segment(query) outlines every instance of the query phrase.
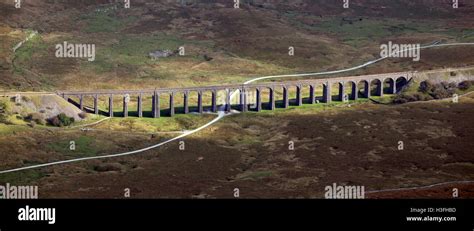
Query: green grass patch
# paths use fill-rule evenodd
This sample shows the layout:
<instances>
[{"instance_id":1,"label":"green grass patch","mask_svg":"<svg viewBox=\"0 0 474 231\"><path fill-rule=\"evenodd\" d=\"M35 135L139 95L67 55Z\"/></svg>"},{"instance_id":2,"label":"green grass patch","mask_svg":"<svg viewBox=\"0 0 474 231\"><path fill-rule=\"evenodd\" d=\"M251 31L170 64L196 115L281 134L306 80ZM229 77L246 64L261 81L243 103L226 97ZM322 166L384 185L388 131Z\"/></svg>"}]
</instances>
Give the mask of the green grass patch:
<instances>
[{"instance_id":1,"label":"green grass patch","mask_svg":"<svg viewBox=\"0 0 474 231\"><path fill-rule=\"evenodd\" d=\"M85 27L84 32L88 33L111 32L117 32L124 28L129 24L134 22L138 19L135 17L118 17L115 10L110 12L94 12L80 16L79 20L86 22L87 26Z\"/></svg>"},{"instance_id":2,"label":"green grass patch","mask_svg":"<svg viewBox=\"0 0 474 231\"><path fill-rule=\"evenodd\" d=\"M47 147L51 150L58 153L64 154L68 156L75 156L73 157L82 156L80 157L95 156L99 151L98 145L95 141L95 138L83 135L73 139L61 140L48 144ZM75 150L70 150L71 141L75 141Z\"/></svg>"},{"instance_id":3,"label":"green grass patch","mask_svg":"<svg viewBox=\"0 0 474 231\"><path fill-rule=\"evenodd\" d=\"M355 47L359 47L367 44L375 40L402 35L422 33L433 33L433 28L440 28L440 22L414 21L405 21L397 19L384 19L357 17L350 19L352 21L345 20L341 17L330 17L320 20L318 17L319 22L310 25L302 22L297 19L297 14L289 12L286 15L295 26L308 30L312 30L324 33L328 33L341 39L344 43ZM448 29L435 32L448 35L454 37L464 37L464 39L468 39L473 36L474 36L469 29ZM306 16L315 18L317 16Z\"/></svg>"},{"instance_id":4,"label":"green grass patch","mask_svg":"<svg viewBox=\"0 0 474 231\"><path fill-rule=\"evenodd\" d=\"M395 95L386 95L382 96L371 96L370 98L375 101L382 104L389 104L393 103L393 99L395 98Z\"/></svg>"},{"instance_id":5,"label":"green grass patch","mask_svg":"<svg viewBox=\"0 0 474 231\"><path fill-rule=\"evenodd\" d=\"M113 118L104 122L96 127L101 129L104 128L118 131L141 132L150 132L148 133L159 132L176 131L191 130L197 128L203 125L216 117L213 115L181 114L177 114L172 117L148 118L139 118L135 117L121 118Z\"/></svg>"},{"instance_id":6,"label":"green grass patch","mask_svg":"<svg viewBox=\"0 0 474 231\"><path fill-rule=\"evenodd\" d=\"M342 37L344 43L351 45L359 45L370 40L383 38L402 34L430 32L430 24L413 22L408 23L396 20L383 20L363 19L360 21L355 21L352 23L344 22L339 18L332 18L315 26L314 29L319 31L331 33Z\"/></svg>"},{"instance_id":7,"label":"green grass patch","mask_svg":"<svg viewBox=\"0 0 474 231\"><path fill-rule=\"evenodd\" d=\"M271 171L257 171L255 172L245 173L239 177L238 178L238 179L243 180L251 179L252 180L256 180L269 177L273 175L273 172Z\"/></svg>"},{"instance_id":8,"label":"green grass patch","mask_svg":"<svg viewBox=\"0 0 474 231\"><path fill-rule=\"evenodd\" d=\"M87 118L83 120L79 121L75 121L72 125L73 126L78 126L90 124L98 121L102 119L107 118L106 116L91 114L87 114Z\"/></svg>"},{"instance_id":9,"label":"green grass patch","mask_svg":"<svg viewBox=\"0 0 474 231\"><path fill-rule=\"evenodd\" d=\"M46 44L40 35L41 34L38 34L33 37L24 43L21 47L16 50L14 60L13 70L15 74L24 74L24 70L23 70L22 66L27 66L27 64L34 58L32 57L36 55L38 56L45 55L47 51L48 44Z\"/></svg>"},{"instance_id":10,"label":"green grass patch","mask_svg":"<svg viewBox=\"0 0 474 231\"><path fill-rule=\"evenodd\" d=\"M143 68L143 66L148 66L157 63L174 62L178 59L196 59L200 57L189 56L183 57L174 57L164 58L157 61L151 59L148 55L151 52L158 50L163 50L167 49L172 50L176 50L181 46L185 44L193 44L203 46L209 46L209 44L205 42L193 42L180 39L178 37L166 35L161 33L145 35L138 36L134 35L127 35L120 38L117 44L109 46L102 46L97 48L96 60L93 62L88 62L83 64L85 68L91 68L94 72L101 73L112 72L119 64L122 68L126 68L133 72ZM151 71L147 77L156 77L159 79L170 75Z\"/></svg>"},{"instance_id":11,"label":"green grass patch","mask_svg":"<svg viewBox=\"0 0 474 231\"><path fill-rule=\"evenodd\" d=\"M241 136L239 139L239 143L242 144L251 145L255 144L259 144L263 142L262 141L253 136Z\"/></svg>"},{"instance_id":12,"label":"green grass patch","mask_svg":"<svg viewBox=\"0 0 474 231\"><path fill-rule=\"evenodd\" d=\"M277 108L273 111L265 109L258 113L260 115L266 115L264 114L272 115L276 113L281 114L298 112L299 113L311 113L323 111L331 109L353 108L351 107L342 107L345 105L352 104L350 105L368 103L371 101L366 98L360 98L357 100L350 100L347 102L337 101L333 100L330 104L322 102L313 104L303 103L301 106L291 105L286 109L277 104ZM252 113L256 113L258 112L249 112Z\"/></svg>"},{"instance_id":13,"label":"green grass patch","mask_svg":"<svg viewBox=\"0 0 474 231\"><path fill-rule=\"evenodd\" d=\"M461 95L471 92L473 92L474 90L474 85L468 88L469 89L462 90L458 88L456 91L456 94Z\"/></svg>"},{"instance_id":14,"label":"green grass patch","mask_svg":"<svg viewBox=\"0 0 474 231\"><path fill-rule=\"evenodd\" d=\"M3 184L9 183L12 185L26 185L37 180L38 180L46 175L46 174L39 170L27 170L23 171L17 172L2 174L0 176L0 183Z\"/></svg>"},{"instance_id":15,"label":"green grass patch","mask_svg":"<svg viewBox=\"0 0 474 231\"><path fill-rule=\"evenodd\" d=\"M27 126L21 125L9 125L0 123L0 133L1 135L5 135L16 134L14 133L25 131L29 129Z\"/></svg>"}]
</instances>

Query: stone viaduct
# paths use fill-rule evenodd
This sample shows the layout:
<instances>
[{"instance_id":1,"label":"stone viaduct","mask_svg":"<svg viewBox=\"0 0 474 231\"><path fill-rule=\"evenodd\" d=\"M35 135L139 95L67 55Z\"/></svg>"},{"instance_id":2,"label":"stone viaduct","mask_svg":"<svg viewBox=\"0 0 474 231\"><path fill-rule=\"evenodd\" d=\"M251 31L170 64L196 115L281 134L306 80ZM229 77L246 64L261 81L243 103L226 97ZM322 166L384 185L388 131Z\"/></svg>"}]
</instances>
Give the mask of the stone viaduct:
<instances>
[{"instance_id":1,"label":"stone viaduct","mask_svg":"<svg viewBox=\"0 0 474 231\"><path fill-rule=\"evenodd\" d=\"M249 84L238 84L181 88L154 89L148 90L108 90L86 91L60 91L56 93L70 102L74 103L82 110L84 110L84 97L93 97L92 113L99 114L99 108L98 104L99 96L108 96L108 116L113 117L114 101L115 97L123 97L123 116L128 117L128 106L131 96L137 97L137 111L138 117L143 117L143 100L146 95L151 96L152 100L152 109L151 116L158 119L161 115L160 102L160 96L165 95L169 100L169 116L175 115L175 96L181 94L183 97L183 113L189 113L189 100L191 92L197 92L197 113L203 113L203 94L206 92L211 92L211 111L216 112L221 108L227 112L232 109L231 98L232 92L239 91L239 110L245 112L249 110L248 93L252 93L255 98L255 103L252 103L252 109L258 112L264 109L262 106L262 91L268 88L269 95L266 110L274 110L276 107L275 90L282 90L283 94L281 107L288 108L290 104L290 98L289 94L290 88L296 89L296 99L294 105L299 106L303 105L303 100L302 91L303 87L309 87L309 99L307 103L312 104L316 103L316 88L322 87L322 102L329 103L334 99L339 101L356 100L361 97L368 98L373 94L380 96L387 94L395 94L414 77L412 72L401 72L397 73L391 73L371 75L340 77L335 77L292 81L272 82ZM221 104L224 107L219 107L217 100L217 96L219 91L224 91L225 95L225 102ZM333 87L338 87L337 96L333 97ZM77 102L73 101L73 98L77 98Z\"/></svg>"}]
</instances>

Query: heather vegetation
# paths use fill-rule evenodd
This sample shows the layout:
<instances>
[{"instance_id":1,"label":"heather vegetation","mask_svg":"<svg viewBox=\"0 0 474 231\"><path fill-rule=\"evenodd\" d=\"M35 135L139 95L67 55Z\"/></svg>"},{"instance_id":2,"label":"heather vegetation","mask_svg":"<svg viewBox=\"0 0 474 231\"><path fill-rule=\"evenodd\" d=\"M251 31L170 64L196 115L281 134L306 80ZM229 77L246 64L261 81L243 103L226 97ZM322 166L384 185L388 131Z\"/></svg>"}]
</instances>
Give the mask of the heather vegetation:
<instances>
[{"instance_id":1,"label":"heather vegetation","mask_svg":"<svg viewBox=\"0 0 474 231\"><path fill-rule=\"evenodd\" d=\"M438 99L443 99L455 96L453 94L463 93L471 89L471 87L474 81L470 80L466 80L459 83L454 82L450 82L444 81L436 83L430 80L426 80L421 82L419 87L417 91L413 92L403 92L397 95L393 100L393 102L398 104L416 101L424 101Z\"/></svg>"}]
</instances>

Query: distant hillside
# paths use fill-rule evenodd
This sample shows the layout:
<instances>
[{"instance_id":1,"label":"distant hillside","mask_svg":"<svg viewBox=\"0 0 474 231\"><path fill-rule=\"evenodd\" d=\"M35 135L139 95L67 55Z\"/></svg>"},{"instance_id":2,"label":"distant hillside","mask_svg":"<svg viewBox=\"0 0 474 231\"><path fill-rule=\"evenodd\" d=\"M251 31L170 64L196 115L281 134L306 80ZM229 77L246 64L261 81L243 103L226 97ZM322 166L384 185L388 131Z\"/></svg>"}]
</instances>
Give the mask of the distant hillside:
<instances>
[{"instance_id":1,"label":"distant hillside","mask_svg":"<svg viewBox=\"0 0 474 231\"><path fill-rule=\"evenodd\" d=\"M342 1L328 0L241 0L241 10L234 9L230 0L162 0L158 1L132 0L130 9L123 9L123 1L87 0L46 0L24 1L21 9L14 9L12 0L0 0L0 89L32 90L79 89L103 89L186 86L241 82L251 76L339 69L361 63L379 56L379 45L388 42L430 44L436 42L474 42L474 1L460 1L460 9L453 9L449 0L350 0L350 9L343 9ZM379 64L362 71L366 73L385 72L413 69L425 69L455 66L474 65L474 48L458 47L449 49L425 51L420 62L414 63L407 60L395 60ZM94 62L81 59L63 59L54 57L55 45L64 41L90 43L97 45L97 56ZM155 60L151 60L147 54L159 50L177 50L181 45L186 47L186 56ZM38 31L39 35L13 53L12 48L26 37L32 31ZM288 56L288 49L292 45L296 50L295 56Z\"/></svg>"},{"instance_id":2,"label":"distant hillside","mask_svg":"<svg viewBox=\"0 0 474 231\"><path fill-rule=\"evenodd\" d=\"M350 9L343 9L342 5L342 1L324 0L241 0L241 7L245 9L253 8L275 10L283 13L289 11L295 11L322 16L331 16L335 15L352 16L372 16L402 18L431 18L448 17L452 19L467 18L474 19L474 2L461 0L459 4L460 8L453 15L452 0L350 0ZM63 23L47 20L43 21L46 15L61 17L62 12L77 10L85 10L93 6L113 3L122 4L122 0L50 0L23 1L23 6L25 10L21 11L13 8L13 1L7 0L0 0L0 18L2 22L14 27L32 27L36 26L41 29L41 23L47 22L53 24ZM176 10L176 7L186 6L190 8L209 8L232 7L233 5L232 1L226 0L162 0L158 1L142 0L132 0L132 7L140 7L149 8L150 13L156 7L172 10Z\"/></svg>"}]
</instances>

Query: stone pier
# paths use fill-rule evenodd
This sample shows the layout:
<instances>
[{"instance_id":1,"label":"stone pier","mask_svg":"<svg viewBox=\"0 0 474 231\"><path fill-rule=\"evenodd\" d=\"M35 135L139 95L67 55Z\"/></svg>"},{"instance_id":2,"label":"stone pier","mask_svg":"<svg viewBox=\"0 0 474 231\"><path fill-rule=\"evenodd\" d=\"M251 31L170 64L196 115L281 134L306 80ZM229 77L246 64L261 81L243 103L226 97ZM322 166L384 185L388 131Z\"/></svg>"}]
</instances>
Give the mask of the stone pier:
<instances>
[{"instance_id":1,"label":"stone pier","mask_svg":"<svg viewBox=\"0 0 474 231\"><path fill-rule=\"evenodd\" d=\"M100 96L96 95L94 97L94 105L93 103L94 110L94 114L98 115L99 114L98 105L98 97Z\"/></svg>"},{"instance_id":2,"label":"stone pier","mask_svg":"<svg viewBox=\"0 0 474 231\"><path fill-rule=\"evenodd\" d=\"M159 93L155 92L154 92L152 100L152 110L153 118L159 118L160 116L160 97Z\"/></svg>"},{"instance_id":3,"label":"stone pier","mask_svg":"<svg viewBox=\"0 0 474 231\"><path fill-rule=\"evenodd\" d=\"M139 94L137 100L137 105L138 117L143 117L143 111L142 98L143 98L142 94Z\"/></svg>"},{"instance_id":4,"label":"stone pier","mask_svg":"<svg viewBox=\"0 0 474 231\"><path fill-rule=\"evenodd\" d=\"M259 112L262 110L261 94L261 90L262 89L258 88L256 90L256 111Z\"/></svg>"},{"instance_id":5,"label":"stone pier","mask_svg":"<svg viewBox=\"0 0 474 231\"><path fill-rule=\"evenodd\" d=\"M189 99L188 100L189 96L189 92L187 90L185 93L184 91L183 98L184 110L184 114L188 114L189 112L189 101L188 103Z\"/></svg>"},{"instance_id":6,"label":"stone pier","mask_svg":"<svg viewBox=\"0 0 474 231\"><path fill-rule=\"evenodd\" d=\"M274 88L270 88L269 99L269 110L275 110L275 94L274 90L275 90Z\"/></svg>"},{"instance_id":7,"label":"stone pier","mask_svg":"<svg viewBox=\"0 0 474 231\"><path fill-rule=\"evenodd\" d=\"M79 108L82 112L84 110L84 106L83 101L84 96L82 95L80 95L79 100Z\"/></svg>"},{"instance_id":8,"label":"stone pier","mask_svg":"<svg viewBox=\"0 0 474 231\"><path fill-rule=\"evenodd\" d=\"M128 117L128 105L130 98L128 94L124 96L123 99L123 115L124 117Z\"/></svg>"},{"instance_id":9,"label":"stone pier","mask_svg":"<svg viewBox=\"0 0 474 231\"><path fill-rule=\"evenodd\" d=\"M288 87L284 86L286 87L283 87L283 108L288 108L289 106L289 96Z\"/></svg>"},{"instance_id":10,"label":"stone pier","mask_svg":"<svg viewBox=\"0 0 474 231\"><path fill-rule=\"evenodd\" d=\"M376 95L379 96L383 96L383 91L384 87L383 89L384 84L383 82L379 82L381 83L377 85L376 91Z\"/></svg>"},{"instance_id":11,"label":"stone pier","mask_svg":"<svg viewBox=\"0 0 474 231\"><path fill-rule=\"evenodd\" d=\"M393 80L391 80L390 85L390 93L392 94L396 94L397 92L396 86L396 82Z\"/></svg>"},{"instance_id":12,"label":"stone pier","mask_svg":"<svg viewBox=\"0 0 474 231\"><path fill-rule=\"evenodd\" d=\"M364 84L364 97L366 98L370 98L371 94L370 86L370 82L369 81L365 81Z\"/></svg>"},{"instance_id":13,"label":"stone pier","mask_svg":"<svg viewBox=\"0 0 474 231\"><path fill-rule=\"evenodd\" d=\"M326 103L330 103L332 100L331 87L331 83L325 83L323 86L323 101Z\"/></svg>"},{"instance_id":14,"label":"stone pier","mask_svg":"<svg viewBox=\"0 0 474 231\"><path fill-rule=\"evenodd\" d=\"M215 91L212 91L211 101L212 112L215 113L217 112L217 91L213 90Z\"/></svg>"},{"instance_id":15,"label":"stone pier","mask_svg":"<svg viewBox=\"0 0 474 231\"><path fill-rule=\"evenodd\" d=\"M353 100L357 100L358 98L358 84L356 82L352 82L352 88L351 95L350 99Z\"/></svg>"},{"instance_id":16,"label":"stone pier","mask_svg":"<svg viewBox=\"0 0 474 231\"><path fill-rule=\"evenodd\" d=\"M296 86L296 106L301 106L302 104L302 90L301 92L302 86Z\"/></svg>"},{"instance_id":17,"label":"stone pier","mask_svg":"<svg viewBox=\"0 0 474 231\"><path fill-rule=\"evenodd\" d=\"M114 116L113 113L113 95L110 95L109 98L109 117L113 117Z\"/></svg>"},{"instance_id":18,"label":"stone pier","mask_svg":"<svg viewBox=\"0 0 474 231\"><path fill-rule=\"evenodd\" d=\"M240 98L240 102L239 100L240 105L240 109L242 112L246 112L248 108L248 106L246 102L246 91L244 89L240 89L239 91L240 95L239 94Z\"/></svg>"},{"instance_id":19,"label":"stone pier","mask_svg":"<svg viewBox=\"0 0 474 231\"><path fill-rule=\"evenodd\" d=\"M225 108L226 112L231 112L232 108L231 107L231 91L230 89L226 89L226 93Z\"/></svg>"},{"instance_id":20,"label":"stone pier","mask_svg":"<svg viewBox=\"0 0 474 231\"><path fill-rule=\"evenodd\" d=\"M174 92L172 92L170 93L169 104L169 111L170 109L169 113L170 117L173 117L175 113L174 102Z\"/></svg>"},{"instance_id":21,"label":"stone pier","mask_svg":"<svg viewBox=\"0 0 474 231\"><path fill-rule=\"evenodd\" d=\"M339 89L338 100L340 101L344 101L345 89L345 84L344 82L340 82L339 85Z\"/></svg>"},{"instance_id":22,"label":"stone pier","mask_svg":"<svg viewBox=\"0 0 474 231\"><path fill-rule=\"evenodd\" d=\"M203 113L203 109L202 94L203 94L200 90L198 93L198 113L202 114Z\"/></svg>"},{"instance_id":23,"label":"stone pier","mask_svg":"<svg viewBox=\"0 0 474 231\"><path fill-rule=\"evenodd\" d=\"M314 85L310 85L309 96L309 103L311 104L315 104L315 87Z\"/></svg>"}]
</instances>

